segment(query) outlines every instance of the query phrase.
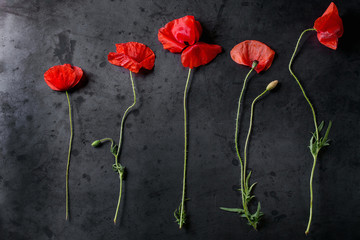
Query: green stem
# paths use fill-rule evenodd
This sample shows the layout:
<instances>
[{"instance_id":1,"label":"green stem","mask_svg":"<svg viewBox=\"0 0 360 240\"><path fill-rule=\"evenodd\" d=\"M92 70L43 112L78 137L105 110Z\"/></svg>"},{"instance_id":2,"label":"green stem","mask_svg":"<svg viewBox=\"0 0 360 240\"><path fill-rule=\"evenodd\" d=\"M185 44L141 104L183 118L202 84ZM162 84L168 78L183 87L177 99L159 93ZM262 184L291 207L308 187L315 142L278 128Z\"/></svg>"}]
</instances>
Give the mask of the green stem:
<instances>
[{"instance_id":1,"label":"green stem","mask_svg":"<svg viewBox=\"0 0 360 240\"><path fill-rule=\"evenodd\" d=\"M268 90L265 90L253 100L251 107L250 121L249 126L247 137L245 142L244 151L244 167L243 174L245 179L244 180L244 186L246 183L245 181L246 177L246 172L247 158L247 154L248 144L250 136L252 130L253 118L254 110L254 106L257 100L265 94Z\"/></svg>"},{"instance_id":2,"label":"green stem","mask_svg":"<svg viewBox=\"0 0 360 240\"><path fill-rule=\"evenodd\" d=\"M312 28L311 28L303 31L298 39L296 46L292 55L291 59L289 63L289 70L291 74L294 78L298 84L303 94L311 109L313 116L314 123L315 127L316 137L318 141L319 139L319 135L315 111L303 88L297 77L296 77L291 68L292 64L293 61L295 56L300 42L302 37L306 32L311 31L316 31L316 29Z\"/></svg>"},{"instance_id":3,"label":"green stem","mask_svg":"<svg viewBox=\"0 0 360 240\"><path fill-rule=\"evenodd\" d=\"M121 201L122 190L123 174L123 173L119 171L121 170L118 170L119 176L120 185L119 190L119 196L116 210L114 218L114 224L116 224L118 213Z\"/></svg>"},{"instance_id":4,"label":"green stem","mask_svg":"<svg viewBox=\"0 0 360 240\"><path fill-rule=\"evenodd\" d=\"M238 104L236 119L235 136L235 147L238 159L239 159L241 170L241 189L242 203L244 207L244 211L246 206L244 197L243 192L244 194L244 186L243 165L242 160L240 155L240 151L238 146L239 124L239 119L241 106L241 102L245 89L247 80L249 76L254 69L254 67L252 67L246 76L244 80L243 86L239 97Z\"/></svg>"},{"instance_id":5,"label":"green stem","mask_svg":"<svg viewBox=\"0 0 360 240\"><path fill-rule=\"evenodd\" d=\"M127 115L131 109L135 106L136 102L136 95L134 81L132 76L132 72L130 70L130 77L132 85L133 96L134 98L133 100L133 104L127 108L123 115L121 123L120 133L119 142L117 153L116 155L119 156L120 150L121 150L123 134L124 123L127 116ZM118 157L116 157L116 165L118 162Z\"/></svg>"},{"instance_id":6,"label":"green stem","mask_svg":"<svg viewBox=\"0 0 360 240\"><path fill-rule=\"evenodd\" d=\"M69 218L69 175L70 159L72 146L73 134L72 118L71 107L69 96L68 92L66 90L67 102L68 100L69 114L69 118L70 132L71 132L70 136L68 152L67 166L66 171L66 220L70 219Z\"/></svg>"},{"instance_id":7,"label":"green stem","mask_svg":"<svg viewBox=\"0 0 360 240\"><path fill-rule=\"evenodd\" d=\"M180 216L180 220L179 227L181 230L183 223L183 221L182 221L184 214L185 191L186 187L186 179L187 159L187 110L186 108L188 87L191 73L191 68L189 68L188 76L187 79L185 87L183 100L184 120L184 160L183 177L182 196L181 205Z\"/></svg>"},{"instance_id":8,"label":"green stem","mask_svg":"<svg viewBox=\"0 0 360 240\"><path fill-rule=\"evenodd\" d=\"M113 140L110 138L105 138L98 140L102 143L109 141L113 144Z\"/></svg>"},{"instance_id":9,"label":"green stem","mask_svg":"<svg viewBox=\"0 0 360 240\"><path fill-rule=\"evenodd\" d=\"M294 74L291 68L291 66L298 48L301 39L304 34L309 31L316 31L316 29L312 28L303 31L300 36L298 40L293 54L289 63L289 70L292 76L294 77L298 84L304 96L310 107L312 112L315 129L316 140L315 143L318 144L319 142L319 132L316 118L315 111L302 86L297 78ZM314 161L310 178L310 214L307 228L304 234L308 234L309 232L310 227L312 219L312 211L313 193L312 184L314 171L315 169L317 156L318 150L315 155L313 154Z\"/></svg>"},{"instance_id":10,"label":"green stem","mask_svg":"<svg viewBox=\"0 0 360 240\"><path fill-rule=\"evenodd\" d=\"M246 189L248 189L248 187L246 183L246 170L247 156L247 152L248 144L250 136L252 130L253 118L254 110L254 106L257 100L265 94L268 90L266 90L263 92L254 99L251 106L251 110L249 127L248 132L245 143L244 150L244 161L243 174L242 172L243 178L243 183ZM244 210L247 218L252 227L256 230L256 224L252 221L250 219L248 215L249 215L248 206L247 208L247 204L244 200Z\"/></svg>"},{"instance_id":11,"label":"green stem","mask_svg":"<svg viewBox=\"0 0 360 240\"><path fill-rule=\"evenodd\" d=\"M117 167L120 163L119 162L119 156L122 144L123 133L124 123L128 113L134 107L136 103L136 94L134 82L132 75L132 73L130 70L130 77L132 85L133 95L134 97L133 104L127 108L123 115L120 128L120 134L118 147L116 156L115 157L115 164ZM122 190L123 172L118 169L120 184L119 195L118 202L115 215L114 218L114 224L116 224L116 221L120 204L121 200Z\"/></svg>"},{"instance_id":12,"label":"green stem","mask_svg":"<svg viewBox=\"0 0 360 240\"><path fill-rule=\"evenodd\" d=\"M313 189L312 185L314 173L315 167L316 166L317 154L312 156L314 160L313 165L310 178L310 210L308 223L307 228L305 232L306 236L309 232L312 219L312 211L313 195Z\"/></svg>"}]
</instances>

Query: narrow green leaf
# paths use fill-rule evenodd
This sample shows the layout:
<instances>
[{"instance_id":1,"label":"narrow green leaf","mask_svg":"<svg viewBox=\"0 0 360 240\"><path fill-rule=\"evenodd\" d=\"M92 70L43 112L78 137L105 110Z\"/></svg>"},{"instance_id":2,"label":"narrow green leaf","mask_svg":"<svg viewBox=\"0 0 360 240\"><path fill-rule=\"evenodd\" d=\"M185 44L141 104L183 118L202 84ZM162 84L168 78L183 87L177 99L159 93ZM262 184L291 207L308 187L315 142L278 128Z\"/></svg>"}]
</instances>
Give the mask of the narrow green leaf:
<instances>
[{"instance_id":1,"label":"narrow green leaf","mask_svg":"<svg viewBox=\"0 0 360 240\"><path fill-rule=\"evenodd\" d=\"M332 121L329 121L329 122L326 132L324 136L324 141L327 142L329 133L332 126Z\"/></svg>"},{"instance_id":2,"label":"narrow green leaf","mask_svg":"<svg viewBox=\"0 0 360 240\"><path fill-rule=\"evenodd\" d=\"M249 189L249 192L251 192L253 188L257 183L258 182L256 182L252 184Z\"/></svg>"},{"instance_id":3,"label":"narrow green leaf","mask_svg":"<svg viewBox=\"0 0 360 240\"><path fill-rule=\"evenodd\" d=\"M244 213L244 210L240 208L230 208L220 207L220 209L226 211L231 212L238 213L241 214L239 213Z\"/></svg>"},{"instance_id":4,"label":"narrow green leaf","mask_svg":"<svg viewBox=\"0 0 360 240\"><path fill-rule=\"evenodd\" d=\"M260 213L261 207L261 206L260 202L258 202L257 211L256 210L256 215L258 218Z\"/></svg>"},{"instance_id":5,"label":"narrow green leaf","mask_svg":"<svg viewBox=\"0 0 360 240\"><path fill-rule=\"evenodd\" d=\"M252 172L251 173L251 170L246 178L245 182L246 186L247 189L248 187L248 183Z\"/></svg>"},{"instance_id":6,"label":"narrow green leaf","mask_svg":"<svg viewBox=\"0 0 360 240\"><path fill-rule=\"evenodd\" d=\"M110 150L112 154L116 157L117 152L118 148L118 146L116 145L112 146L111 146Z\"/></svg>"},{"instance_id":7,"label":"narrow green leaf","mask_svg":"<svg viewBox=\"0 0 360 240\"><path fill-rule=\"evenodd\" d=\"M316 144L314 144L314 139L315 139L314 135L313 135L310 140L309 144L311 145L309 145L310 151L313 155L314 154L316 150Z\"/></svg>"},{"instance_id":8,"label":"narrow green leaf","mask_svg":"<svg viewBox=\"0 0 360 240\"><path fill-rule=\"evenodd\" d=\"M318 132L321 132L324 126L324 121L322 121L318 127Z\"/></svg>"},{"instance_id":9,"label":"narrow green leaf","mask_svg":"<svg viewBox=\"0 0 360 240\"><path fill-rule=\"evenodd\" d=\"M314 139L314 135L313 135L310 140L309 145L310 149L312 149Z\"/></svg>"},{"instance_id":10,"label":"narrow green leaf","mask_svg":"<svg viewBox=\"0 0 360 240\"><path fill-rule=\"evenodd\" d=\"M181 224L185 224L186 222L186 213L187 212L183 211L182 219L180 216L181 216L181 204L176 210L175 208L174 214L175 220L176 218L175 223L176 221L179 225Z\"/></svg>"}]
</instances>

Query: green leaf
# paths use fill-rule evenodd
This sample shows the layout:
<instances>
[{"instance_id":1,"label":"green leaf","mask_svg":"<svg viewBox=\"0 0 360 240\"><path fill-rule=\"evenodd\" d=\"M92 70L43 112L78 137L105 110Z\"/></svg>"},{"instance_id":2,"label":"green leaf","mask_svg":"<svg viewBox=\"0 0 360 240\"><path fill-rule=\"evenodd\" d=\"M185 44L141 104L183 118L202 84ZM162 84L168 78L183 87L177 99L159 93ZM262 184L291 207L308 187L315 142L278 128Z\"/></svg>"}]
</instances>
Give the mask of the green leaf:
<instances>
[{"instance_id":1,"label":"green leaf","mask_svg":"<svg viewBox=\"0 0 360 240\"><path fill-rule=\"evenodd\" d=\"M310 144L309 142L310 146L309 144L310 151L312 154L316 154L317 144L314 144L315 138L314 133L310 140Z\"/></svg>"},{"instance_id":2,"label":"green leaf","mask_svg":"<svg viewBox=\"0 0 360 240\"><path fill-rule=\"evenodd\" d=\"M239 214L244 213L244 209L238 208L230 208L220 207L220 209L226 211L230 212L239 213Z\"/></svg>"},{"instance_id":3,"label":"green leaf","mask_svg":"<svg viewBox=\"0 0 360 240\"><path fill-rule=\"evenodd\" d=\"M260 213L261 207L261 205L259 201L258 203L257 210L255 214L256 218L259 218L261 211Z\"/></svg>"},{"instance_id":4,"label":"green leaf","mask_svg":"<svg viewBox=\"0 0 360 240\"><path fill-rule=\"evenodd\" d=\"M248 185L250 177L252 172L250 171L247 177L246 176L245 185L245 189L247 189L249 184Z\"/></svg>"},{"instance_id":5,"label":"green leaf","mask_svg":"<svg viewBox=\"0 0 360 240\"><path fill-rule=\"evenodd\" d=\"M318 132L321 132L324 126L324 121L322 121L318 127Z\"/></svg>"},{"instance_id":6,"label":"green leaf","mask_svg":"<svg viewBox=\"0 0 360 240\"><path fill-rule=\"evenodd\" d=\"M257 183L258 182L256 182L252 184L249 189L249 192L251 192L253 188Z\"/></svg>"},{"instance_id":7,"label":"green leaf","mask_svg":"<svg viewBox=\"0 0 360 240\"><path fill-rule=\"evenodd\" d=\"M110 150L112 154L116 157L118 148L118 146L116 145L112 146L111 146Z\"/></svg>"},{"instance_id":8,"label":"green leaf","mask_svg":"<svg viewBox=\"0 0 360 240\"><path fill-rule=\"evenodd\" d=\"M332 121L329 121L329 122L326 132L324 136L324 141L327 142L328 141L328 137L330 130L332 126Z\"/></svg>"},{"instance_id":9,"label":"green leaf","mask_svg":"<svg viewBox=\"0 0 360 240\"><path fill-rule=\"evenodd\" d=\"M186 214L185 210L183 210L183 214L181 218L180 215L181 217L181 204L176 210L175 208L174 215L174 216L176 220L175 222L176 222L180 225L181 225L185 224L186 218Z\"/></svg>"}]
</instances>

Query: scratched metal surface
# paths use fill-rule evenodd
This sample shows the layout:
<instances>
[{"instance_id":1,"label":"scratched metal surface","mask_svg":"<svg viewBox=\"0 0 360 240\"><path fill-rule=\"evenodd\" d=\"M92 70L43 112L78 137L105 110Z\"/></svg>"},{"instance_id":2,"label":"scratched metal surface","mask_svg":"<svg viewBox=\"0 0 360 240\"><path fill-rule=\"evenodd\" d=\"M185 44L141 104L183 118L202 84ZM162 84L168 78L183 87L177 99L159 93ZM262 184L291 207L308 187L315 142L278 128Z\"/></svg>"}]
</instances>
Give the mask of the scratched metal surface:
<instances>
[{"instance_id":1,"label":"scratched metal surface","mask_svg":"<svg viewBox=\"0 0 360 240\"><path fill-rule=\"evenodd\" d=\"M0 0L0 239L155 239L303 239L308 215L308 182L312 161L307 147L313 125L310 111L297 85L288 72L287 65L297 38L302 30L313 26L313 21L325 11L330 1L267 1L261 0L157 1L153 0L69 1ZM333 120L332 143L320 156L314 178L314 216L310 239L360 239L359 147L360 117L359 44L356 38L360 9L358 1L335 1L344 20L345 34L340 40L338 50L334 51L320 45L313 32L305 36L294 64L294 69L316 108L319 120ZM263 74L253 74L247 88L241 120L241 147L248 124L250 102L271 80L278 79L281 83L278 89L265 97L256 105L253 134L251 138L249 154L249 168L253 171L252 180L259 182L254 192L262 205L265 217L258 232L253 231L239 216L218 210L220 206L240 207L239 180L239 167L235 156L233 136L237 100L243 79L249 68L235 64L228 55L233 45L247 39L263 41L276 51L276 57L271 68ZM157 39L157 30L171 20L190 14L196 17L204 28L203 41L220 44L224 50L213 62L194 71L188 98L189 121L189 144L187 198L188 225L180 231L171 215L180 202L183 156L183 125L182 98L187 72L180 63L180 56L164 50ZM157 54L154 71L135 75L135 81L139 100L135 110L130 113L127 119L121 160L128 170L118 226L114 226L112 222L118 191L118 178L111 168L113 160L107 146L95 150L89 145L93 140L104 137L117 138L122 113L133 100L128 71L107 63L107 53L115 50L114 43L136 41L147 44ZM65 173L69 131L66 98L65 94L52 91L43 81L43 73L52 65L71 63L83 68L87 80L70 94L73 107L74 138L70 176L70 222L65 222Z\"/></svg>"}]
</instances>

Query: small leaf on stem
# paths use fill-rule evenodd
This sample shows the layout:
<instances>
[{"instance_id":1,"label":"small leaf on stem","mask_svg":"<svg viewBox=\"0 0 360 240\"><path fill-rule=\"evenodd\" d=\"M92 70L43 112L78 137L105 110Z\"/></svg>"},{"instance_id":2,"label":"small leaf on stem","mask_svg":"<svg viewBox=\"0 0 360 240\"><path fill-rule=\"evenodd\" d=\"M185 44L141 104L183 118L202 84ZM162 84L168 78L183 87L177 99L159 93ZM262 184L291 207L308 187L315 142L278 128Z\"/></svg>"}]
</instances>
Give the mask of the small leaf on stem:
<instances>
[{"instance_id":1,"label":"small leaf on stem","mask_svg":"<svg viewBox=\"0 0 360 240\"><path fill-rule=\"evenodd\" d=\"M230 208L220 207L220 209L226 211L230 212L239 213L239 214L244 213L244 209L238 208Z\"/></svg>"}]
</instances>

